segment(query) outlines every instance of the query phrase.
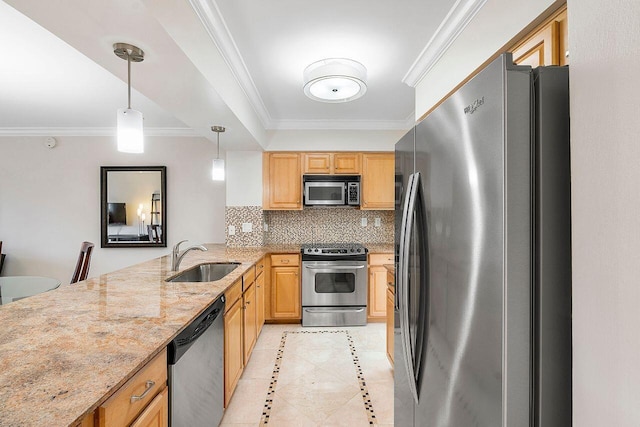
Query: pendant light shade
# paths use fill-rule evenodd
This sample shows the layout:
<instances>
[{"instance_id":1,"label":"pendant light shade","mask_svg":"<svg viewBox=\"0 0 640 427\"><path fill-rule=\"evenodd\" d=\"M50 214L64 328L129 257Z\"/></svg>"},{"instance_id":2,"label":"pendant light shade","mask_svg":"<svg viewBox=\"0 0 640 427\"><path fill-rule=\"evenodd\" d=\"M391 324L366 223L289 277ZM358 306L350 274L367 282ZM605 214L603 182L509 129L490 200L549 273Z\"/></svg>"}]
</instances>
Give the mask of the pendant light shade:
<instances>
[{"instance_id":1,"label":"pendant light shade","mask_svg":"<svg viewBox=\"0 0 640 427\"><path fill-rule=\"evenodd\" d=\"M215 181L224 181L225 179L225 169L224 160L222 159L214 159L212 165L212 180Z\"/></svg>"},{"instance_id":2,"label":"pendant light shade","mask_svg":"<svg viewBox=\"0 0 640 427\"><path fill-rule=\"evenodd\" d=\"M128 107L125 109L117 109L117 143L118 151L128 153L144 153L143 121L143 116L141 112L131 108L131 62L142 62L144 59L144 53L139 47L124 43L117 43L113 45L115 55L128 61Z\"/></svg>"},{"instance_id":3,"label":"pendant light shade","mask_svg":"<svg viewBox=\"0 0 640 427\"><path fill-rule=\"evenodd\" d=\"M212 126L211 130L217 134L217 155L212 164L212 181L225 181L225 171L224 160L219 158L220 144L220 133L225 132L225 127L221 126Z\"/></svg>"},{"instance_id":4,"label":"pendant light shade","mask_svg":"<svg viewBox=\"0 0 640 427\"><path fill-rule=\"evenodd\" d=\"M144 149L143 128L143 117L141 112L131 109L117 109L117 145L118 151L128 153L143 153Z\"/></svg>"}]
</instances>

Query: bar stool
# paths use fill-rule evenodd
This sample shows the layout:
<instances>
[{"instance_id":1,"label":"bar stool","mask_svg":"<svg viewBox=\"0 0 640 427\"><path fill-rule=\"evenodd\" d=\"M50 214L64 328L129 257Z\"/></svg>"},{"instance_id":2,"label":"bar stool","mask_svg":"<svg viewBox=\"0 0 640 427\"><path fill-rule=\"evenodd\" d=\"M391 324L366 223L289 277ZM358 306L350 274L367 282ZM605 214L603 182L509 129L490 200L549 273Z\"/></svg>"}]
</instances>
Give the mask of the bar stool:
<instances>
[{"instance_id":1,"label":"bar stool","mask_svg":"<svg viewBox=\"0 0 640 427\"><path fill-rule=\"evenodd\" d=\"M90 260L94 244L86 241L82 243L80 252L72 279L70 283L71 284L81 281L86 279L89 271L90 264Z\"/></svg>"}]
</instances>

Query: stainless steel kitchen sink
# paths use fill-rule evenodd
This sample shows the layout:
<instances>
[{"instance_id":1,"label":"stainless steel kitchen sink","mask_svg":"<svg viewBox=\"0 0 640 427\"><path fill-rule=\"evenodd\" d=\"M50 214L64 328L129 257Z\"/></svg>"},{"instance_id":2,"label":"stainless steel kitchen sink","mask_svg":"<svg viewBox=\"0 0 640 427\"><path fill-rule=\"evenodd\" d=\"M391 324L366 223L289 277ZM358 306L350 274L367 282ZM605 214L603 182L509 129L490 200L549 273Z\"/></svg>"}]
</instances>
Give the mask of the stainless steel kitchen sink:
<instances>
[{"instance_id":1,"label":"stainless steel kitchen sink","mask_svg":"<svg viewBox=\"0 0 640 427\"><path fill-rule=\"evenodd\" d=\"M211 263L206 263L195 266L184 271L173 277L166 279L167 282L208 282L220 280L237 268L240 263L238 262L232 262L220 263L215 262Z\"/></svg>"}]
</instances>

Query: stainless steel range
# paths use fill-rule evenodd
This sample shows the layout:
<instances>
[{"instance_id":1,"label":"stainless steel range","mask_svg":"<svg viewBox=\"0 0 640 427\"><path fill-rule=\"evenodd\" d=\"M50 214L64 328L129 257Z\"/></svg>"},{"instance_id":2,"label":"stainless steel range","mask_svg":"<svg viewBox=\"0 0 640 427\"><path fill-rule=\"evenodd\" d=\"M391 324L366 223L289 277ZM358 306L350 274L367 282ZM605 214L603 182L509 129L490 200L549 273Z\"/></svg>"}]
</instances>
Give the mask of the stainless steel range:
<instances>
[{"instance_id":1,"label":"stainless steel range","mask_svg":"<svg viewBox=\"0 0 640 427\"><path fill-rule=\"evenodd\" d=\"M361 326L367 324L367 249L358 244L310 244L302 246L302 326Z\"/></svg>"}]
</instances>

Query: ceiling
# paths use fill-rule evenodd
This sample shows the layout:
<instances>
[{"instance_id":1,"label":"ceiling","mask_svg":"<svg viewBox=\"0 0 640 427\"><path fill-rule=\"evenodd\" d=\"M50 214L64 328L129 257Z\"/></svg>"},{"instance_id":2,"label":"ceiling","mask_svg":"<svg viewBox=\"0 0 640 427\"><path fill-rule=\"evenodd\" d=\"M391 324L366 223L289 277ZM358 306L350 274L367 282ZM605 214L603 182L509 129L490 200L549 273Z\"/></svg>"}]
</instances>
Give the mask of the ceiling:
<instances>
[{"instance_id":1,"label":"ceiling","mask_svg":"<svg viewBox=\"0 0 640 427\"><path fill-rule=\"evenodd\" d=\"M439 32L461 0L365 0L306 2L295 0L192 0L188 1L124 0L42 2L38 0L0 0L0 49L8 53L0 63L0 135L115 135L115 109L127 106L126 63L114 55L111 47L116 41L134 44L145 50L145 62L132 64L132 108L142 111L145 117L145 133L153 135L194 135L214 139L209 126L222 125L229 128L224 140L232 140L234 149L253 149L266 146L269 131L288 129L374 130L379 129L407 129L414 123L414 88L403 82ZM335 104L312 101L303 94L303 69L311 63L329 57L347 57L366 65L368 90L364 97L348 103Z\"/></svg>"}]
</instances>

